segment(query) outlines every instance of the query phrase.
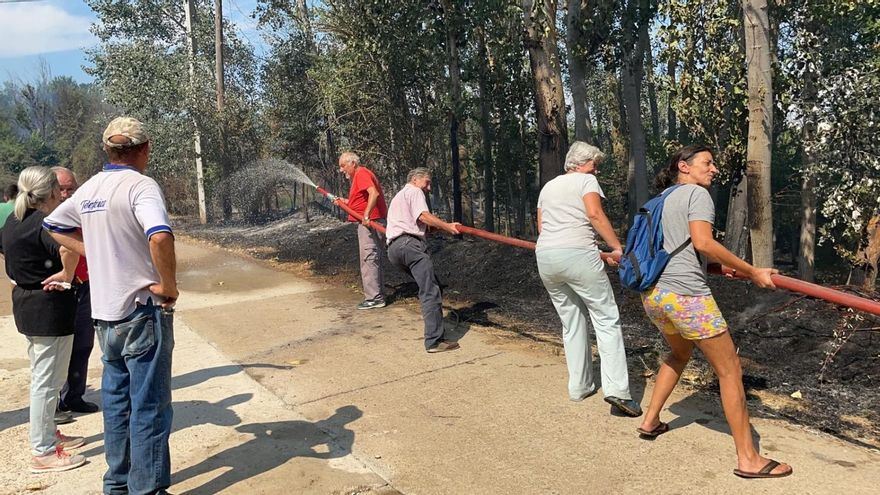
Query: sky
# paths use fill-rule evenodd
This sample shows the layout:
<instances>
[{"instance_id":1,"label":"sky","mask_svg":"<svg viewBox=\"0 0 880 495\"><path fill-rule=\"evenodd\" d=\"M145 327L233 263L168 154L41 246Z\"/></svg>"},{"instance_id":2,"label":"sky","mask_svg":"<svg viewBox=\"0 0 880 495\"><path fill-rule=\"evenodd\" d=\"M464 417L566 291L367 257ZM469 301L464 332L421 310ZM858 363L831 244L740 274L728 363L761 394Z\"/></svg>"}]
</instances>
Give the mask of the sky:
<instances>
[{"instance_id":1,"label":"sky","mask_svg":"<svg viewBox=\"0 0 880 495\"><path fill-rule=\"evenodd\" d=\"M98 45L98 40L88 29L97 20L95 15L83 0L38 0L34 1L0 0L0 83L10 80L31 81L37 79L41 59L46 62L53 76L68 76L79 82L90 82L94 80L82 69L89 64L85 51ZM263 46L255 27L255 21L248 16L254 9L257 0L224 0L224 17L234 23L242 36L256 45L259 51Z\"/></svg>"}]
</instances>

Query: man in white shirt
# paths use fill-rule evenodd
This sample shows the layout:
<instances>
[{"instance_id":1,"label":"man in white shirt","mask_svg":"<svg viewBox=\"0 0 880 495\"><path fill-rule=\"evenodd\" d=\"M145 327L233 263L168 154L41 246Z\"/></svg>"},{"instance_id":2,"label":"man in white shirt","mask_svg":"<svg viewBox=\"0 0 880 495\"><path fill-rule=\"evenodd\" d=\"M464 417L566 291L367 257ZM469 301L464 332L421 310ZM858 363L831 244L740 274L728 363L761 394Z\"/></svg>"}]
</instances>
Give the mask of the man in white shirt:
<instances>
[{"instance_id":1,"label":"man in white shirt","mask_svg":"<svg viewBox=\"0 0 880 495\"><path fill-rule=\"evenodd\" d=\"M170 485L170 452L168 442L172 423L171 390L171 359L173 347L173 306L178 296L174 240L161 190L154 180L144 175L150 155L149 137L142 123L130 117L119 117L109 124L102 137L109 163L44 220L44 226L60 244L87 257L92 284L91 305L104 365L102 384L106 460L109 466L104 478L104 494L128 493L163 494Z\"/></svg>"},{"instance_id":2,"label":"man in white shirt","mask_svg":"<svg viewBox=\"0 0 880 495\"><path fill-rule=\"evenodd\" d=\"M386 237L388 241L388 257L392 264L398 267L414 278L419 288L419 296L425 327L425 349L430 353L449 351L459 348L459 344L445 338L442 314L442 297L439 284L435 275L431 258L427 251L425 236L428 226L441 229L452 234L459 234L457 229L458 223L446 223L430 213L425 197L425 192L430 191L431 177L430 171L424 168L416 168L409 172L407 184L392 200L388 209Z\"/></svg>"}]
</instances>

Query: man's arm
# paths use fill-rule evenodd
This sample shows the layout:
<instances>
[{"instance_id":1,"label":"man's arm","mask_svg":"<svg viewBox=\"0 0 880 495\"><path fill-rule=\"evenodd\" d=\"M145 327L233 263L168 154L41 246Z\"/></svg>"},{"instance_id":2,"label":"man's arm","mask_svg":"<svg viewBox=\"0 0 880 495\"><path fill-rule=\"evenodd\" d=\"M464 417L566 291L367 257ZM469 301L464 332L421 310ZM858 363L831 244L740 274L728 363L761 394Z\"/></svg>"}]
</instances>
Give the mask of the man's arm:
<instances>
[{"instance_id":1,"label":"man's arm","mask_svg":"<svg viewBox=\"0 0 880 495\"><path fill-rule=\"evenodd\" d=\"M427 211L423 211L418 218L419 221L429 226L443 230L451 234L456 235L461 234L456 227L461 224L456 222L448 223L440 219Z\"/></svg>"},{"instance_id":2,"label":"man's arm","mask_svg":"<svg viewBox=\"0 0 880 495\"><path fill-rule=\"evenodd\" d=\"M155 295L165 299L160 303L162 307L168 309L174 306L179 295L176 280L176 258L174 246L174 238L172 234L168 232L159 232L152 235L149 240L149 245L152 261L159 274L159 283L151 285L148 289Z\"/></svg>"},{"instance_id":3,"label":"man's arm","mask_svg":"<svg viewBox=\"0 0 880 495\"><path fill-rule=\"evenodd\" d=\"M80 231L67 232L49 231L50 236L59 244L69 250L74 252L79 256L84 256L85 254L84 244L82 234ZM74 269L76 265L74 262Z\"/></svg>"},{"instance_id":4,"label":"man's arm","mask_svg":"<svg viewBox=\"0 0 880 495\"><path fill-rule=\"evenodd\" d=\"M377 203L379 197L379 193L375 186L370 185L367 191L368 195L367 204L363 216L362 224L369 226L370 220L369 220L371 212Z\"/></svg>"}]
</instances>

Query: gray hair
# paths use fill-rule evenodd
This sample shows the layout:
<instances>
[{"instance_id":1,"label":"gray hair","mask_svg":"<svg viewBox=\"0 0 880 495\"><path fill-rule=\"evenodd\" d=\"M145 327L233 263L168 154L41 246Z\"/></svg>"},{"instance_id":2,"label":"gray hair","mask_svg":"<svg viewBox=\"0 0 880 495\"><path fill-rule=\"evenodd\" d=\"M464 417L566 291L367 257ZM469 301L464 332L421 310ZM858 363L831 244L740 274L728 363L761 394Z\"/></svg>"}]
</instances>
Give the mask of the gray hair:
<instances>
[{"instance_id":1,"label":"gray hair","mask_svg":"<svg viewBox=\"0 0 880 495\"><path fill-rule=\"evenodd\" d=\"M74 181L78 183L78 179L74 171L73 170L66 167L60 166L54 166L52 167L51 168L52 172L57 174L60 172L68 173L69 174L73 177Z\"/></svg>"},{"instance_id":2,"label":"gray hair","mask_svg":"<svg viewBox=\"0 0 880 495\"><path fill-rule=\"evenodd\" d=\"M605 154L596 147L581 141L575 141L570 147L565 159L564 170L567 172L574 169L578 166L592 160L596 163L600 162L605 158Z\"/></svg>"},{"instance_id":3,"label":"gray hair","mask_svg":"<svg viewBox=\"0 0 880 495\"><path fill-rule=\"evenodd\" d=\"M341 154L339 160L343 163L352 163L360 166L360 157L355 153L350 151L346 151Z\"/></svg>"},{"instance_id":4,"label":"gray hair","mask_svg":"<svg viewBox=\"0 0 880 495\"><path fill-rule=\"evenodd\" d=\"M423 167L419 167L409 171L407 175L407 183L412 182L414 178L420 177L424 177L431 178L432 175L429 169Z\"/></svg>"},{"instance_id":5,"label":"gray hair","mask_svg":"<svg viewBox=\"0 0 880 495\"><path fill-rule=\"evenodd\" d=\"M58 182L55 173L50 168L41 166L26 167L20 174L18 181L19 194L16 198L14 208L14 214L20 222L23 218L28 208L35 208L47 200L52 196L53 192L58 186Z\"/></svg>"}]
</instances>

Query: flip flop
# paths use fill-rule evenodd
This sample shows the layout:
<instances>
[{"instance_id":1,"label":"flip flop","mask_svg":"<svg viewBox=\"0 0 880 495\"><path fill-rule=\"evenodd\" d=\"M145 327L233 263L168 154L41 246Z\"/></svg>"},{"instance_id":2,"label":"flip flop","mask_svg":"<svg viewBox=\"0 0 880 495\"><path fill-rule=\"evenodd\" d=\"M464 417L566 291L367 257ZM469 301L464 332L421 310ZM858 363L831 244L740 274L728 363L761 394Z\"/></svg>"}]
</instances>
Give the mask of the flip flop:
<instances>
[{"instance_id":1,"label":"flip flop","mask_svg":"<svg viewBox=\"0 0 880 495\"><path fill-rule=\"evenodd\" d=\"M742 478L752 479L765 478L779 478L788 476L792 474L794 470L790 469L786 472L778 473L772 473L773 470L781 464L777 461L771 459L759 472L748 472L737 469L732 470L734 474Z\"/></svg>"},{"instance_id":2,"label":"flip flop","mask_svg":"<svg viewBox=\"0 0 880 495\"><path fill-rule=\"evenodd\" d=\"M640 436L653 439L664 433L669 432L669 425L661 421L658 426L651 430L645 430L640 427L636 429Z\"/></svg>"}]
</instances>

